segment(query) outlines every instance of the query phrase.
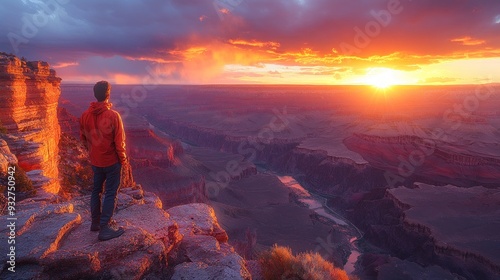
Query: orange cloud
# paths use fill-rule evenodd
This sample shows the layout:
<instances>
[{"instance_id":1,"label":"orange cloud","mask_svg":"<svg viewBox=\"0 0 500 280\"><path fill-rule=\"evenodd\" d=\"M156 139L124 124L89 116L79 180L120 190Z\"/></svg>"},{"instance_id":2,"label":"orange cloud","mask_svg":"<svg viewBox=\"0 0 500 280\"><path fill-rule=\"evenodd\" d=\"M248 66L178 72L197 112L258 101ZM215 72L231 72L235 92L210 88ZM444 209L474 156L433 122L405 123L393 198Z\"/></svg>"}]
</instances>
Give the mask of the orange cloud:
<instances>
[{"instance_id":1,"label":"orange cloud","mask_svg":"<svg viewBox=\"0 0 500 280\"><path fill-rule=\"evenodd\" d=\"M268 41L270 42L263 42L254 40L250 41L249 41L238 39L235 40L231 39L227 41L229 44L239 46L246 46L264 48L264 47L267 48L274 49L274 50L280 47L280 43L276 42Z\"/></svg>"},{"instance_id":2,"label":"orange cloud","mask_svg":"<svg viewBox=\"0 0 500 280\"><path fill-rule=\"evenodd\" d=\"M62 62L58 63L51 66L56 69L61 68L63 68L73 66L77 66L80 64L77 62Z\"/></svg>"},{"instance_id":3,"label":"orange cloud","mask_svg":"<svg viewBox=\"0 0 500 280\"><path fill-rule=\"evenodd\" d=\"M455 42L462 43L462 45L469 46L473 46L482 45L486 43L486 41L484 40L474 39L468 36L464 36L466 37L456 38L451 40L451 42Z\"/></svg>"}]
</instances>

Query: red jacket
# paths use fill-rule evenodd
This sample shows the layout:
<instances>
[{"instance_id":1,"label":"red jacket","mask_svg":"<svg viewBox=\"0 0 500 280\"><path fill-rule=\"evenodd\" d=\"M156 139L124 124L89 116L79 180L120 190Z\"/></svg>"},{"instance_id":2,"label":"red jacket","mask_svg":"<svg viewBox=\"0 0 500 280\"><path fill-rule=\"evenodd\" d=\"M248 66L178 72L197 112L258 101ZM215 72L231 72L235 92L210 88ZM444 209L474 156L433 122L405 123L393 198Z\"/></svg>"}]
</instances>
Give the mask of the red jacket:
<instances>
[{"instance_id":1,"label":"red jacket","mask_svg":"<svg viewBox=\"0 0 500 280\"><path fill-rule=\"evenodd\" d=\"M90 106L82 115L80 119L80 133L81 139L86 147L89 151L91 164L98 167L107 167L119 162L124 163L127 159L125 147L125 134L122 121L118 112L111 110L112 104L108 102L92 102Z\"/></svg>"}]
</instances>

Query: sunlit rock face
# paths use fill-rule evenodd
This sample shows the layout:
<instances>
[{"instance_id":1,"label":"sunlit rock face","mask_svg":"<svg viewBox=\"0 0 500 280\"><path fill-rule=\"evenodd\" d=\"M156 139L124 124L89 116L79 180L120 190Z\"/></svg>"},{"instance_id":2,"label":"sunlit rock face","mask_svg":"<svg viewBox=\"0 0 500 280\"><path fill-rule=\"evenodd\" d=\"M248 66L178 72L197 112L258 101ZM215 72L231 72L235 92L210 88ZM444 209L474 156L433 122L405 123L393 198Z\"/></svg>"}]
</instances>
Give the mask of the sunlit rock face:
<instances>
[{"instance_id":1,"label":"sunlit rock face","mask_svg":"<svg viewBox=\"0 0 500 280\"><path fill-rule=\"evenodd\" d=\"M10 149L6 142L2 139L0 139L0 175L4 176L7 174L9 166L10 166L14 165L18 163L17 159L15 155L11 153Z\"/></svg>"},{"instance_id":2,"label":"sunlit rock face","mask_svg":"<svg viewBox=\"0 0 500 280\"><path fill-rule=\"evenodd\" d=\"M48 193L58 193L60 186L58 180L58 145L60 137L60 128L57 115L58 100L60 95L60 78L56 77L55 71L50 69L46 62L34 61L27 62L12 55L0 53L0 112L0 119L3 125L7 130L7 135L4 137L13 153L17 156L20 166L27 172L35 187Z\"/></svg>"}]
</instances>

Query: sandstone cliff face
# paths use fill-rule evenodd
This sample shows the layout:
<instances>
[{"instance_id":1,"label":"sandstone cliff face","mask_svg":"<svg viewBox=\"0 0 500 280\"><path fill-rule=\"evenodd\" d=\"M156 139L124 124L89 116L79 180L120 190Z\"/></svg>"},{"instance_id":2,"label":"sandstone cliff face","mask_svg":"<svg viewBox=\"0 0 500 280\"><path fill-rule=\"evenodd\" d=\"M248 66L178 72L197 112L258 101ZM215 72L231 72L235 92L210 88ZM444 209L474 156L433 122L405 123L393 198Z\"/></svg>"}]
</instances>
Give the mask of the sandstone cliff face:
<instances>
[{"instance_id":1,"label":"sandstone cliff face","mask_svg":"<svg viewBox=\"0 0 500 280\"><path fill-rule=\"evenodd\" d=\"M20 166L27 172L35 187L48 193L56 194L59 190L57 161L58 157L58 144L60 136L60 128L57 116L57 108L60 91L60 78L56 77L55 71L51 70L46 62L33 61L27 62L16 57L0 52L0 112L0 120L8 131L5 139L13 153L17 156Z\"/></svg>"},{"instance_id":2,"label":"sandstone cliff face","mask_svg":"<svg viewBox=\"0 0 500 280\"><path fill-rule=\"evenodd\" d=\"M252 279L245 262L227 242L228 236L218 223L212 208L205 204L190 204L178 206L164 211L161 202L157 196L136 187L122 189L118 196L118 206L114 218L118 225L125 227L125 232L121 237L104 242L98 241L96 232L90 232L89 196L81 196L65 203L51 204L43 201L25 200L19 206L17 230L16 245L16 274L7 270L7 254L0 256L1 266L0 279L7 279L222 279ZM8 228L0 229L0 242L2 250L7 251ZM0 222L7 223L7 217L1 216Z\"/></svg>"},{"instance_id":3,"label":"sandstone cliff face","mask_svg":"<svg viewBox=\"0 0 500 280\"><path fill-rule=\"evenodd\" d=\"M16 157L10 150L9 146L8 146L6 141L2 139L0 139L0 176L4 176L7 172L8 171L8 167L14 165L18 163L18 161Z\"/></svg>"},{"instance_id":4,"label":"sandstone cliff face","mask_svg":"<svg viewBox=\"0 0 500 280\"><path fill-rule=\"evenodd\" d=\"M12 166L18 164L17 157L13 154L12 154L6 142L2 139L0 139L0 189L4 186L7 190L8 184L8 179L7 181L8 175L8 170L9 166ZM0 207L4 207L4 206L7 202L7 201L3 193L1 194L0 195ZM1 212L3 210L0 210L0 214Z\"/></svg>"}]
</instances>

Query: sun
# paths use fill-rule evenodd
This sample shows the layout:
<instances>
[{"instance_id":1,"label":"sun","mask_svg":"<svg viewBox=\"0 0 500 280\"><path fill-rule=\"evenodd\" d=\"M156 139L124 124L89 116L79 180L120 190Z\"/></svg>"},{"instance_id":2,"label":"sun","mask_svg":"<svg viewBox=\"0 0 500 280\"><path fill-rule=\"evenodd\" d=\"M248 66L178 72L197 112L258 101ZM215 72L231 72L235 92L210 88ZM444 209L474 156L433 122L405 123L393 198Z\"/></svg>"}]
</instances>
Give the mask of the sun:
<instances>
[{"instance_id":1,"label":"sun","mask_svg":"<svg viewBox=\"0 0 500 280\"><path fill-rule=\"evenodd\" d=\"M366 74L362 79L362 83L373 86L380 89L386 89L392 86L396 85L401 84L401 73L395 70L387 68L369 68Z\"/></svg>"}]
</instances>

